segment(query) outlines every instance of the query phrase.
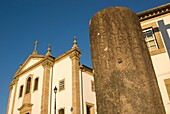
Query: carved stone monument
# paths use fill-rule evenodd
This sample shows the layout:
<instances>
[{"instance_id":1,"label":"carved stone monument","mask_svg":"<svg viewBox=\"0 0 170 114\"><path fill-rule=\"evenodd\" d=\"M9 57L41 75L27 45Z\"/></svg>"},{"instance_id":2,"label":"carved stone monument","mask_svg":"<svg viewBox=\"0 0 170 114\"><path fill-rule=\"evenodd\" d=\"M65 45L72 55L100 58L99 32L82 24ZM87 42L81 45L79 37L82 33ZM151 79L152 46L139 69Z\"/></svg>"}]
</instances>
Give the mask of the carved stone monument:
<instances>
[{"instance_id":1,"label":"carved stone monument","mask_svg":"<svg viewBox=\"0 0 170 114\"><path fill-rule=\"evenodd\" d=\"M96 89L97 105L97 110L98 114L165 114L165 112L161 97L156 78L149 54L143 35L139 20L137 15L128 8L120 7L110 7L96 13L92 18L90 24L90 39L91 47L92 63L94 71L94 76Z\"/></svg>"}]
</instances>

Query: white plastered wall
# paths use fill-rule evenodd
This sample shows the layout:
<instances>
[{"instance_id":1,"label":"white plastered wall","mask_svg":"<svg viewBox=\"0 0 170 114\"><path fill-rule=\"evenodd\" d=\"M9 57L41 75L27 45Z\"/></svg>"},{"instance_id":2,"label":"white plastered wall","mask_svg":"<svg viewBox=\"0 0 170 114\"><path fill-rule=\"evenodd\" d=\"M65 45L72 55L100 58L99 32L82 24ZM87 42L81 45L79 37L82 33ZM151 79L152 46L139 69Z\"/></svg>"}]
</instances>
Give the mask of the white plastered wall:
<instances>
[{"instance_id":1,"label":"white plastered wall","mask_svg":"<svg viewBox=\"0 0 170 114\"><path fill-rule=\"evenodd\" d=\"M72 107L72 62L70 58L68 57L59 61L57 61L54 63L53 72L52 90L52 98L51 102L52 103L51 107L52 105L51 113L53 114L54 112L54 103L55 95L53 90L55 86L59 89L58 90L56 94L56 110L57 114L58 114L58 110L61 108L64 108L65 110L65 114L71 114L70 108ZM59 88L59 81L61 80L64 79L65 81L65 90L60 91Z\"/></svg>"},{"instance_id":2,"label":"white plastered wall","mask_svg":"<svg viewBox=\"0 0 170 114\"><path fill-rule=\"evenodd\" d=\"M168 52L170 52L170 15L168 15L165 17L157 18L153 19L150 21L148 21L144 23L142 23L142 26L153 22L156 22L157 26L158 26L160 31L159 30L161 37L164 39L162 39L166 52L164 53L159 54L152 56L151 57L153 65L157 78L158 83L162 97L162 98L165 108L167 114L170 114L170 100L169 100L166 88L164 81L166 79L170 78L170 58Z\"/></svg>"},{"instance_id":3,"label":"white plastered wall","mask_svg":"<svg viewBox=\"0 0 170 114\"><path fill-rule=\"evenodd\" d=\"M94 113L97 114L96 107L96 96L94 91L92 91L92 86L91 82L94 81L94 77L91 75L85 72L82 72L83 83L82 81L83 85L82 83L83 87L83 98L84 112L83 114L84 114L88 113L86 111L86 105L87 103L95 105L94 106ZM81 92L80 90L81 101L80 99L81 103L81 110L82 108L82 92L81 94L82 89L81 91L82 88L80 87ZM81 70L80 72L80 77L81 77ZM81 82L81 78L80 78L80 82Z\"/></svg>"},{"instance_id":4,"label":"white plastered wall","mask_svg":"<svg viewBox=\"0 0 170 114\"><path fill-rule=\"evenodd\" d=\"M24 70L36 63L42 59L43 58L31 58L30 62L29 60L28 62L24 68L22 69Z\"/></svg>"},{"instance_id":5,"label":"white plastered wall","mask_svg":"<svg viewBox=\"0 0 170 114\"><path fill-rule=\"evenodd\" d=\"M22 106L23 98L25 94L26 85L26 81L27 77L31 74L33 74L33 76L31 80L31 91L30 89L31 95L31 104L33 104L32 109L32 114L40 114L41 102L42 87L43 75L43 68L44 67L40 66L38 67L37 67L34 69L26 73L21 76L20 77L18 81L18 85L17 88L15 101L14 108L14 114L19 114L19 112L18 108L20 108ZM33 92L34 83L34 79L36 78L39 77L38 90L34 91ZM21 85L24 85L22 96L22 97L19 98L19 90Z\"/></svg>"}]
</instances>

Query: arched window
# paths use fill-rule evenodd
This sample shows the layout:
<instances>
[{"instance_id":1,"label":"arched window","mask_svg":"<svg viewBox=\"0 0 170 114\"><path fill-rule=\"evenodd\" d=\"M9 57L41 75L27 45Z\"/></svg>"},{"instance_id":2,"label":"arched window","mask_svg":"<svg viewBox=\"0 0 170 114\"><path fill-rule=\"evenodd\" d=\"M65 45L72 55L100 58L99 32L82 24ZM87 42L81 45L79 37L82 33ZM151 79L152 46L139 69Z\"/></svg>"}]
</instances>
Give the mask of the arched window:
<instances>
[{"instance_id":1,"label":"arched window","mask_svg":"<svg viewBox=\"0 0 170 114\"><path fill-rule=\"evenodd\" d=\"M38 90L38 84L39 78L36 78L34 82L34 90Z\"/></svg>"},{"instance_id":2,"label":"arched window","mask_svg":"<svg viewBox=\"0 0 170 114\"><path fill-rule=\"evenodd\" d=\"M31 82L31 78L30 76L27 80L26 92L27 93L25 94L30 93Z\"/></svg>"},{"instance_id":3,"label":"arched window","mask_svg":"<svg viewBox=\"0 0 170 114\"><path fill-rule=\"evenodd\" d=\"M24 85L20 86L19 97L22 97L23 90L23 86Z\"/></svg>"}]
</instances>

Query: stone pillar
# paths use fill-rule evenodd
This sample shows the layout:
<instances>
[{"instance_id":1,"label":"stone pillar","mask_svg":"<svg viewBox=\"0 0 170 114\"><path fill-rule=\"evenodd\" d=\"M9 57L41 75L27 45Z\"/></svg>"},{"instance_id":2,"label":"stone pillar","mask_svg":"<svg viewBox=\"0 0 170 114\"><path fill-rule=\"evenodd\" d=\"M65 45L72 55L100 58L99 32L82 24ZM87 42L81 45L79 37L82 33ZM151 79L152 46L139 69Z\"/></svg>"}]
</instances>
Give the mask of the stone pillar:
<instances>
[{"instance_id":1,"label":"stone pillar","mask_svg":"<svg viewBox=\"0 0 170 114\"><path fill-rule=\"evenodd\" d=\"M48 107L49 103L48 105L49 101L49 97L50 93L49 95L50 91L49 92L50 88L50 79L51 75L50 70L53 65L53 62L50 60L46 59L42 64L42 65L44 68L43 80L42 89L42 94L41 109L41 114L48 114L48 112L49 108L48 110L49 105Z\"/></svg>"},{"instance_id":2,"label":"stone pillar","mask_svg":"<svg viewBox=\"0 0 170 114\"><path fill-rule=\"evenodd\" d=\"M94 77L96 90L97 104L97 110L98 114L165 114L165 112L157 82L153 67L151 61L149 54L143 35L142 30L140 26L139 20L137 15L128 8L120 7L110 7L96 13L92 18L90 24L90 38L92 59L92 63L94 71Z\"/></svg>"},{"instance_id":3,"label":"stone pillar","mask_svg":"<svg viewBox=\"0 0 170 114\"><path fill-rule=\"evenodd\" d=\"M73 110L72 114L80 114L80 83L79 68L79 64L80 54L80 50L78 49L74 49L72 52L70 57L72 61L72 106Z\"/></svg>"}]
</instances>

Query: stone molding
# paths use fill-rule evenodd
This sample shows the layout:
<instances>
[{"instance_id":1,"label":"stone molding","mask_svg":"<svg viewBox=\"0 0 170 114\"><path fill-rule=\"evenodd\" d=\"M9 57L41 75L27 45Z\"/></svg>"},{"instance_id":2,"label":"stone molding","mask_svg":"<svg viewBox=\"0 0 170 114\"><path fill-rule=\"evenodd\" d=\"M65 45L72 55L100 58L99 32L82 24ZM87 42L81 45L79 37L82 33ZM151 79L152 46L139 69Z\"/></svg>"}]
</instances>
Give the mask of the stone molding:
<instances>
[{"instance_id":1,"label":"stone molding","mask_svg":"<svg viewBox=\"0 0 170 114\"><path fill-rule=\"evenodd\" d=\"M12 91L13 87L13 85L10 85L9 90Z\"/></svg>"},{"instance_id":2,"label":"stone molding","mask_svg":"<svg viewBox=\"0 0 170 114\"><path fill-rule=\"evenodd\" d=\"M13 87L18 80L18 77L17 79L15 78L14 78L9 86L11 86L9 88L10 92L13 88Z\"/></svg>"},{"instance_id":3,"label":"stone molding","mask_svg":"<svg viewBox=\"0 0 170 114\"><path fill-rule=\"evenodd\" d=\"M149 10L143 11L145 12L138 13L139 20L141 21L151 18L161 15L165 14L170 12L170 3L163 5Z\"/></svg>"},{"instance_id":4,"label":"stone molding","mask_svg":"<svg viewBox=\"0 0 170 114\"><path fill-rule=\"evenodd\" d=\"M24 103L26 104L21 104L23 105L19 108L18 109L20 112L20 114L24 114L29 112L29 114L32 114L31 110L32 112L32 108L33 104L29 103Z\"/></svg>"},{"instance_id":5,"label":"stone molding","mask_svg":"<svg viewBox=\"0 0 170 114\"><path fill-rule=\"evenodd\" d=\"M43 67L49 67L49 68L53 66L53 62L49 60L45 60L42 64Z\"/></svg>"},{"instance_id":6,"label":"stone molding","mask_svg":"<svg viewBox=\"0 0 170 114\"><path fill-rule=\"evenodd\" d=\"M84 72L92 76L93 76L93 70L91 68L84 65L81 65L79 66L82 71L83 72Z\"/></svg>"},{"instance_id":7,"label":"stone molding","mask_svg":"<svg viewBox=\"0 0 170 114\"><path fill-rule=\"evenodd\" d=\"M79 50L75 50L71 53L70 58L73 59L74 58L79 59L81 56L81 52Z\"/></svg>"}]
</instances>

